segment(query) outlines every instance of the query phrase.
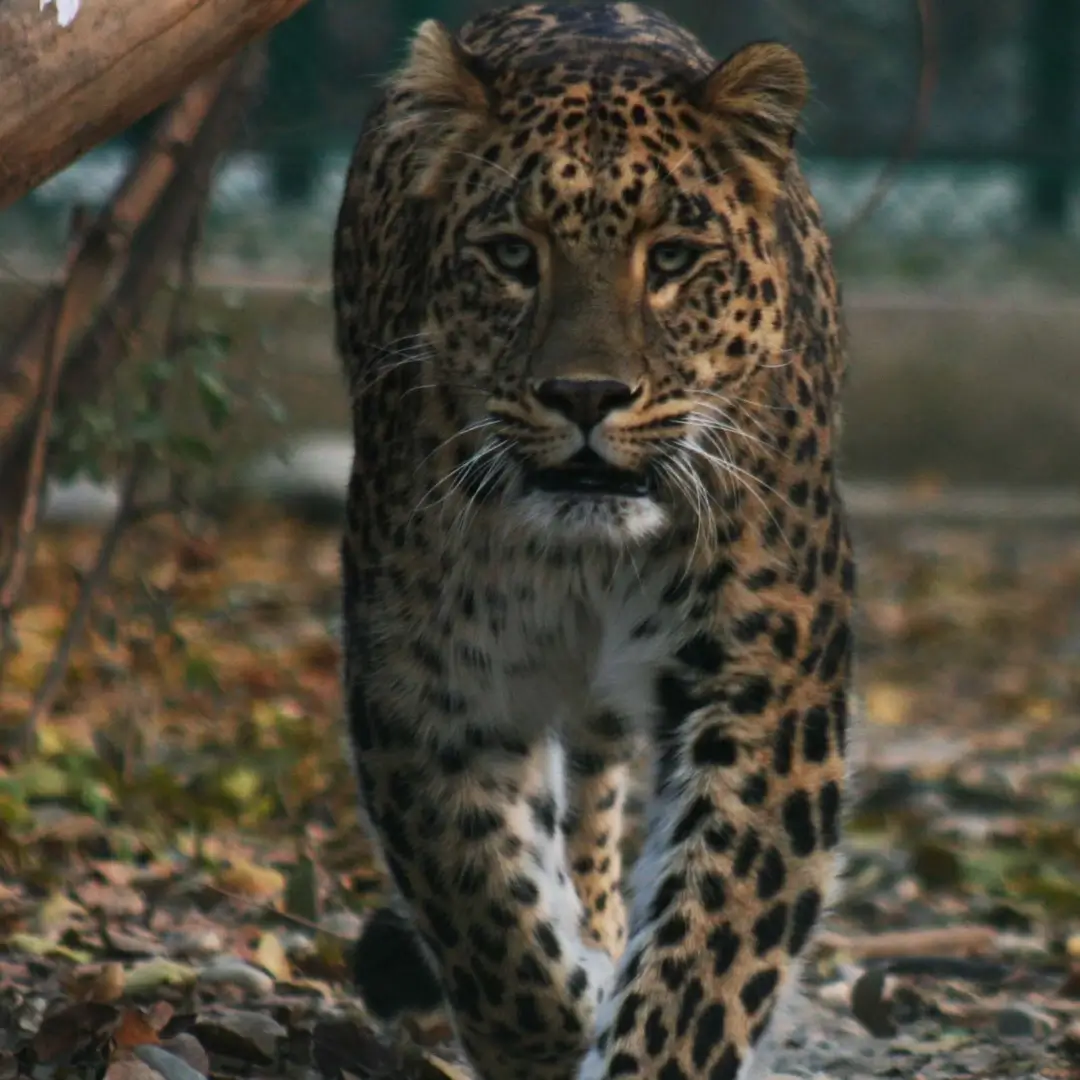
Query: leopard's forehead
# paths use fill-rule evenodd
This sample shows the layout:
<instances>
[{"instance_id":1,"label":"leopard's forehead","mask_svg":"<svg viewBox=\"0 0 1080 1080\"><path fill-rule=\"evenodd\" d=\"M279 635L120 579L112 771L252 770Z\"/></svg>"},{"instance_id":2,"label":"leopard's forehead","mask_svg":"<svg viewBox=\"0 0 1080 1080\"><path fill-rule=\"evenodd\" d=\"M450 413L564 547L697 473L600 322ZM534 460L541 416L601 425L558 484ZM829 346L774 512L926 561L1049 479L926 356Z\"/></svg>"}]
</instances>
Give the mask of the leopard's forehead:
<instances>
[{"instance_id":1,"label":"leopard's forehead","mask_svg":"<svg viewBox=\"0 0 1080 1080\"><path fill-rule=\"evenodd\" d=\"M465 190L477 213L490 221L518 221L574 240L587 233L597 242L623 240L665 222L685 231L726 230L726 215L717 212L715 198L728 170L719 149L705 134L700 117L686 97L690 73L645 60L601 53L572 66L563 63L537 69L517 69L500 78L496 129L479 149L465 179Z\"/></svg>"}]
</instances>

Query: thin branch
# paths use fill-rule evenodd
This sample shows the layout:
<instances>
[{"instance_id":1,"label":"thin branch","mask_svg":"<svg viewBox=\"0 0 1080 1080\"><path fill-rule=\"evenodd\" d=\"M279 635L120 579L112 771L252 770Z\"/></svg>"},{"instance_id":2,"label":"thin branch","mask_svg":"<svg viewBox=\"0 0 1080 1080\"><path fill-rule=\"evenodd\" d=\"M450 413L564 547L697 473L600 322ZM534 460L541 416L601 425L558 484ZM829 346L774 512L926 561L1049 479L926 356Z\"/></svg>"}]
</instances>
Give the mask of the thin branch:
<instances>
[{"instance_id":1,"label":"thin branch","mask_svg":"<svg viewBox=\"0 0 1080 1080\"><path fill-rule=\"evenodd\" d=\"M135 448L113 520L99 547L93 567L81 583L77 601L18 735L19 749L26 749L40 718L50 713L64 684L72 652L81 639L93 607L94 598L106 581L121 540L128 530L163 509L170 508L166 503L140 507L138 495L154 457L146 443ZM181 276L179 286L171 307L166 337L165 356L174 361L182 347L185 321L194 282L195 253L201 235L207 190L203 190L203 205L191 221L180 258ZM148 406L159 411L163 404L165 380L155 382L148 394Z\"/></svg>"},{"instance_id":2,"label":"thin branch","mask_svg":"<svg viewBox=\"0 0 1080 1080\"><path fill-rule=\"evenodd\" d=\"M25 719L12 739L13 748L24 751L28 749L39 720L50 712L64 683L72 651L81 639L98 590L106 581L121 539L129 529L148 515L136 505L136 497L143 478L143 470L132 466L126 478L115 515L101 543L93 566L80 585L78 599Z\"/></svg>"},{"instance_id":3,"label":"thin branch","mask_svg":"<svg viewBox=\"0 0 1080 1080\"><path fill-rule=\"evenodd\" d=\"M976 956L995 952L1000 946L1000 935L991 927L974 925L953 927L895 931L872 934L848 936L831 932L823 933L818 940L819 947L832 951L842 952L860 960L889 960L909 956L937 955L942 956L949 955Z\"/></svg>"},{"instance_id":4,"label":"thin branch","mask_svg":"<svg viewBox=\"0 0 1080 1080\"><path fill-rule=\"evenodd\" d=\"M222 88L230 67L226 64L192 84L170 110L102 210L87 227L69 261L64 282L48 288L0 361L0 464L17 439L41 387L46 346L53 327L57 297L65 295L72 338L86 327L114 266L123 260L135 235L174 178L184 150L194 139Z\"/></svg>"},{"instance_id":5,"label":"thin branch","mask_svg":"<svg viewBox=\"0 0 1080 1080\"><path fill-rule=\"evenodd\" d=\"M901 168L915 157L920 139L928 122L939 71L938 39L933 0L916 0L919 23L919 69L916 96L909 123L898 152L882 169L868 197L849 220L837 231L834 242L837 246L849 239L878 209L886 197Z\"/></svg>"},{"instance_id":6,"label":"thin branch","mask_svg":"<svg viewBox=\"0 0 1080 1080\"><path fill-rule=\"evenodd\" d=\"M51 327L45 352L43 382L26 470L20 479L22 488L21 502L10 557L0 579L0 686L3 685L7 661L14 648L13 619L31 559L45 483L49 437L51 432L62 367L62 357L66 350L72 321L69 315L71 291L66 287L59 292L52 307Z\"/></svg>"},{"instance_id":7,"label":"thin branch","mask_svg":"<svg viewBox=\"0 0 1080 1080\"><path fill-rule=\"evenodd\" d=\"M236 60L177 174L173 177L153 217L137 238L113 302L98 320L97 330L104 333L108 348L100 347L93 359L108 370L92 372L96 386L115 368L129 335L117 333L119 325L131 330L137 325L152 289L160 283L164 266L163 254L175 249L173 239L179 235L181 280L170 312L165 341L165 354L174 362L182 347L187 310L194 284L195 252L199 241L214 165L251 100L262 58L251 54ZM135 447L114 517L100 545L93 567L82 582L76 604L25 719L12 740L18 749L27 750L40 719L51 711L64 684L72 652L84 634L98 590L104 585L122 538L132 526L149 516L139 502L140 489L155 460L151 445L142 442ZM159 380L149 389L147 404L152 409L161 410L167 381ZM71 369L86 378L85 366ZM132 276L137 262L142 273Z\"/></svg>"},{"instance_id":8,"label":"thin branch","mask_svg":"<svg viewBox=\"0 0 1080 1080\"><path fill-rule=\"evenodd\" d=\"M265 58L261 50L250 50L230 64L223 87L186 154L185 166L174 176L160 202L132 244L131 256L106 306L69 361L69 374L61 387L59 407L91 397L112 376L162 282L162 253L180 249L191 219L204 196L218 158L231 141L243 117L247 114L261 83Z\"/></svg>"}]
</instances>

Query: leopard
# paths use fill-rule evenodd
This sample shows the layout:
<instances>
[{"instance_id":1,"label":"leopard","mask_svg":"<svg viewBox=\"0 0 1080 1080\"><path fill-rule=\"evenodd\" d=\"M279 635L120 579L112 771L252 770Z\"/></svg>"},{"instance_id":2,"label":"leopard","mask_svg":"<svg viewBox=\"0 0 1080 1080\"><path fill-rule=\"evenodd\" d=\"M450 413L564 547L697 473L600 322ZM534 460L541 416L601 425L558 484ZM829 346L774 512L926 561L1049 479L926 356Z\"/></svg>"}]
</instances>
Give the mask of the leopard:
<instances>
[{"instance_id":1,"label":"leopard","mask_svg":"<svg viewBox=\"0 0 1080 1080\"><path fill-rule=\"evenodd\" d=\"M768 1070L818 928L838 894L855 714L851 696L856 564L837 472L848 339L830 241L795 148L811 86L799 54L779 41L751 41L721 60L668 15L635 3L525 4L482 12L456 30L423 20L366 114L347 172L333 240L333 312L355 444L341 540L344 717L362 819L391 891L357 945L359 991L378 1018L442 1007L470 1066L485 1080L744 1080ZM642 839L634 865L623 866L626 801L635 761L644 761Z\"/></svg>"}]
</instances>

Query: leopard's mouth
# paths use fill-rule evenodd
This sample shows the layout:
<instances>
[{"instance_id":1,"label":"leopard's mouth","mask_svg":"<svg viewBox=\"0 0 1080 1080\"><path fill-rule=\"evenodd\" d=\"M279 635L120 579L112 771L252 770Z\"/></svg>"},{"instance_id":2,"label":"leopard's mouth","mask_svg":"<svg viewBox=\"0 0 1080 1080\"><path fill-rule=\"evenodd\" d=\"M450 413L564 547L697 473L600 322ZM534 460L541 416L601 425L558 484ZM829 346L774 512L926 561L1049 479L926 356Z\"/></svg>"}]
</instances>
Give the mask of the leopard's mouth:
<instances>
[{"instance_id":1,"label":"leopard's mouth","mask_svg":"<svg viewBox=\"0 0 1080 1080\"><path fill-rule=\"evenodd\" d=\"M583 448L563 465L527 470L524 479L525 493L540 492L552 494L627 497L647 497L650 493L649 479L645 473L617 468L604 461L596 452L589 448Z\"/></svg>"}]
</instances>

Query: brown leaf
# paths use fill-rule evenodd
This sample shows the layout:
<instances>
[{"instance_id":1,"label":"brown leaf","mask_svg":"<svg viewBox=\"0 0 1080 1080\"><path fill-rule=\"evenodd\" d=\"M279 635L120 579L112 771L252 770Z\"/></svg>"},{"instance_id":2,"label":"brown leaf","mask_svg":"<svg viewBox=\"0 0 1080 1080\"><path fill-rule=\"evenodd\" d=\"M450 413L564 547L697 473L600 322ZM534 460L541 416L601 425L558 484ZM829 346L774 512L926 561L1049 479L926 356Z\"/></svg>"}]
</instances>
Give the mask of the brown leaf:
<instances>
[{"instance_id":1,"label":"brown leaf","mask_svg":"<svg viewBox=\"0 0 1080 1080\"><path fill-rule=\"evenodd\" d=\"M32 1047L37 1061L42 1064L57 1062L69 1057L82 1048L108 1040L119 1018L119 1011L112 1005L89 1002L82 1002L67 1007L45 1019L34 1036Z\"/></svg>"},{"instance_id":2,"label":"brown leaf","mask_svg":"<svg viewBox=\"0 0 1080 1080\"><path fill-rule=\"evenodd\" d=\"M426 1080L472 1080L472 1074L459 1066L425 1050L422 1054L422 1060L426 1069L419 1070L421 1076ZM424 1073L430 1070L429 1075L424 1078Z\"/></svg>"},{"instance_id":3,"label":"brown leaf","mask_svg":"<svg viewBox=\"0 0 1080 1080\"><path fill-rule=\"evenodd\" d=\"M88 966L74 969L63 982L65 990L76 1000L103 1003L109 1003L115 1001L123 995L125 977L122 965L116 962L111 962L105 964Z\"/></svg>"},{"instance_id":4,"label":"brown leaf","mask_svg":"<svg viewBox=\"0 0 1080 1080\"><path fill-rule=\"evenodd\" d=\"M127 1049L146 1044L155 1044L159 1042L159 1037L157 1032L140 1010L134 1009L127 1009L122 1015L114 1035L115 1045L121 1049Z\"/></svg>"},{"instance_id":5,"label":"brown leaf","mask_svg":"<svg viewBox=\"0 0 1080 1080\"><path fill-rule=\"evenodd\" d=\"M993 927L973 926L922 929L847 936L829 932L821 934L819 941L824 947L845 953L857 959L884 959L911 956L939 955L944 956L976 956L994 952L998 948L999 934Z\"/></svg>"},{"instance_id":6,"label":"brown leaf","mask_svg":"<svg viewBox=\"0 0 1080 1080\"><path fill-rule=\"evenodd\" d=\"M34 843L48 841L65 844L76 844L98 839L105 835L105 828L99 820L89 815L67 813L57 818L43 822L35 831L30 840Z\"/></svg>"},{"instance_id":7,"label":"brown leaf","mask_svg":"<svg viewBox=\"0 0 1080 1080\"><path fill-rule=\"evenodd\" d=\"M85 907L90 910L99 910L110 918L129 917L139 918L145 911L145 902L141 895L129 887L89 880L76 889L76 894Z\"/></svg>"}]
</instances>

